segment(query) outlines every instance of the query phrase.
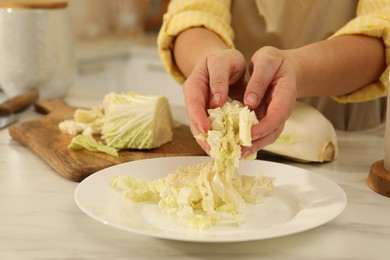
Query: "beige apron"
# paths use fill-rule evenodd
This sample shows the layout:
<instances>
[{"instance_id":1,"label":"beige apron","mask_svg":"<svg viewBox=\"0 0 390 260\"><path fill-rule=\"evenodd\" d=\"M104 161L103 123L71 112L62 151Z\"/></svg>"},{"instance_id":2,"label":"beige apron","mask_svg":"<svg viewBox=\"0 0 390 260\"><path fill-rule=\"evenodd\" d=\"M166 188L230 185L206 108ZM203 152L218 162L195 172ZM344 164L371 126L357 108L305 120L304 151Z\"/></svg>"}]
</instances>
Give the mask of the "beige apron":
<instances>
[{"instance_id":1,"label":"beige apron","mask_svg":"<svg viewBox=\"0 0 390 260\"><path fill-rule=\"evenodd\" d=\"M325 39L331 35L339 29L355 16L358 0L250 0L232 0L232 25L235 32L235 42L236 46L244 55L248 62L256 50L266 45L284 49L296 48L309 43ZM308 98L300 100L315 107L323 113L333 124L336 129L352 131L366 129L375 127L384 122L385 118L386 98L366 102L345 104L341 104L328 97L322 97L320 98Z\"/></svg>"}]
</instances>

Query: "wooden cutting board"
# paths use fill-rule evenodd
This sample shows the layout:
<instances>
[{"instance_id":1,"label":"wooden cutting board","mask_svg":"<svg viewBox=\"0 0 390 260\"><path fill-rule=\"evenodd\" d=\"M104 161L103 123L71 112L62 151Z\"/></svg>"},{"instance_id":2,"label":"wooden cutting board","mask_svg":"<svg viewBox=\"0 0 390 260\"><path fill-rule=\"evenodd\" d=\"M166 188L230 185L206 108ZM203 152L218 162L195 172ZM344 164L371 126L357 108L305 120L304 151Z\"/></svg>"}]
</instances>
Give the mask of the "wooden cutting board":
<instances>
[{"instance_id":1,"label":"wooden cutting board","mask_svg":"<svg viewBox=\"0 0 390 260\"><path fill-rule=\"evenodd\" d=\"M60 99L46 99L44 100L38 100L35 104L35 111L46 114L40 118L15 124L9 127L9 132L12 138L18 141L36 153L61 175L70 180L79 182L88 176L102 169L118 164L126 162L149 158L173 156L186 156L205 155L204 151L199 147L191 133L189 127L184 125L174 129L174 136L173 141L164 145L159 148L150 150L131 150L119 152L119 156L112 156L104 153L90 152L86 150L77 150L69 149L68 146L73 136L69 135L63 134L58 127L58 123L66 119L71 119L76 108L70 106L64 101Z\"/></svg>"}]
</instances>

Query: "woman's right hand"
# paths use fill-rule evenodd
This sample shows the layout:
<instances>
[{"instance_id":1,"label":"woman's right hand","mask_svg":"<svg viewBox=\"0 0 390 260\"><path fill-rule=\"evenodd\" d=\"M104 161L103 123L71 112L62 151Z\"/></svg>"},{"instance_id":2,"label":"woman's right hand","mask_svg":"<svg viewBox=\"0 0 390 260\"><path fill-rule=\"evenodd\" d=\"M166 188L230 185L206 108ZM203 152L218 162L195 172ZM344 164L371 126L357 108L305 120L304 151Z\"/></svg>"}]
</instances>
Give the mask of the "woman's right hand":
<instances>
[{"instance_id":1,"label":"woman's right hand","mask_svg":"<svg viewBox=\"0 0 390 260\"><path fill-rule=\"evenodd\" d=\"M190 121L190 127L193 135L196 136L202 133L206 133L210 128L207 111L210 108L214 108L222 106L226 101L228 96L234 99L242 101L246 85L245 77L246 69L245 57L238 51L234 49L225 49L223 50L218 50L208 53L198 61L191 73L187 79L183 86L183 90L185 101L186 111ZM209 154L209 147L205 141L198 140L199 145Z\"/></svg>"}]
</instances>

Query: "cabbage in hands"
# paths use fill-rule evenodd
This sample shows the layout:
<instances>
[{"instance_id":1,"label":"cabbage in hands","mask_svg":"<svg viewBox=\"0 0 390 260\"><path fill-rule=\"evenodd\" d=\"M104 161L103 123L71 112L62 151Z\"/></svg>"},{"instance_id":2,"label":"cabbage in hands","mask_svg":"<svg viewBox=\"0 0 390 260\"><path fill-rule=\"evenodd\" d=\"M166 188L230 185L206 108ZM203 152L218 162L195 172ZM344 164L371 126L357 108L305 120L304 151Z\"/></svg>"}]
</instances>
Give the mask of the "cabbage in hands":
<instances>
[{"instance_id":1,"label":"cabbage in hands","mask_svg":"<svg viewBox=\"0 0 390 260\"><path fill-rule=\"evenodd\" d=\"M225 167L228 168L228 173L233 172L234 167L238 167L238 163L241 156L241 146L252 146L251 130L252 126L259 122L254 112L250 110L239 101L231 100L226 103L222 107L208 110L211 129L205 134L201 134L195 138L206 140L210 147L210 153L211 157L215 158L219 170L226 170ZM245 159L254 159L256 154L253 154Z\"/></svg>"},{"instance_id":2,"label":"cabbage in hands","mask_svg":"<svg viewBox=\"0 0 390 260\"><path fill-rule=\"evenodd\" d=\"M173 139L173 122L169 102L164 96L150 96L133 93L121 94L110 93L104 98L102 107L87 110L77 109L72 120L65 120L60 123L59 127L63 133L72 134L81 134L81 136L77 136L77 146L75 139L71 143L69 147L79 149L82 147L91 151L107 151L127 149L150 149L159 147ZM95 142L100 147L94 147L91 138L91 134L100 134L103 143ZM103 145L113 149L102 149ZM109 154L114 154L110 151Z\"/></svg>"},{"instance_id":3,"label":"cabbage in hands","mask_svg":"<svg viewBox=\"0 0 390 260\"><path fill-rule=\"evenodd\" d=\"M257 204L263 202L263 196L269 193L274 189L273 182L262 174L255 176L240 175L238 171L239 161L241 157L241 145L251 146L251 134L250 130L253 124L258 123L254 113L237 101L229 101L223 107L209 110L209 118L211 125L211 130L207 133L197 137L208 141L211 149L210 154L213 160L185 167L181 167L166 177L150 181L130 176L115 176L112 180L112 186L119 190L125 196L135 201L157 201L158 206L165 212L169 214L175 214L186 221L189 226L200 229L208 228L215 225L226 224L240 224L243 220L246 203Z\"/></svg>"}]
</instances>

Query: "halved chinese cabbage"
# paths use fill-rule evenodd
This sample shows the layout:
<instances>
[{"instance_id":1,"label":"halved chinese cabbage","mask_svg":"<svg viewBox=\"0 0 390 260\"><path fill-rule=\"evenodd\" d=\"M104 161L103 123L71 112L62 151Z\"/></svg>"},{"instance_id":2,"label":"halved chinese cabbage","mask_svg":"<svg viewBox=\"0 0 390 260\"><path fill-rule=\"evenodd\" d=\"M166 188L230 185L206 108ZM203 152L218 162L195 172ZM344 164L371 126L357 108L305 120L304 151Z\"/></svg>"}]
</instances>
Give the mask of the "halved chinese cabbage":
<instances>
[{"instance_id":1,"label":"halved chinese cabbage","mask_svg":"<svg viewBox=\"0 0 390 260\"><path fill-rule=\"evenodd\" d=\"M166 97L160 96L144 95L130 92L125 94L110 93L104 97L102 106L90 109L91 110L79 109L75 111L73 119L60 122L59 127L62 132L68 134L77 135L77 148L83 147L89 150L102 151L111 151L111 150L102 149L102 145L118 150L127 149L150 149L159 147L173 140L173 122L172 115L169 103ZM102 143L99 144L99 149L92 144L90 134L101 134Z\"/></svg>"},{"instance_id":2,"label":"halved chinese cabbage","mask_svg":"<svg viewBox=\"0 0 390 260\"><path fill-rule=\"evenodd\" d=\"M304 103L296 102L291 115L286 122L282 132L275 142L263 148L263 150L271 153L298 161L307 162L321 162L332 161L336 159L338 155L338 149L336 133L335 129L328 119L323 116L318 110Z\"/></svg>"},{"instance_id":3,"label":"halved chinese cabbage","mask_svg":"<svg viewBox=\"0 0 390 260\"><path fill-rule=\"evenodd\" d=\"M111 93L105 97L103 103L105 118L101 134L107 145L119 149L129 148L136 149L149 149L156 148L172 140L173 136L173 122L170 107L167 98L160 96L154 96L142 95L134 93L129 93L126 95L119 95Z\"/></svg>"}]
</instances>

